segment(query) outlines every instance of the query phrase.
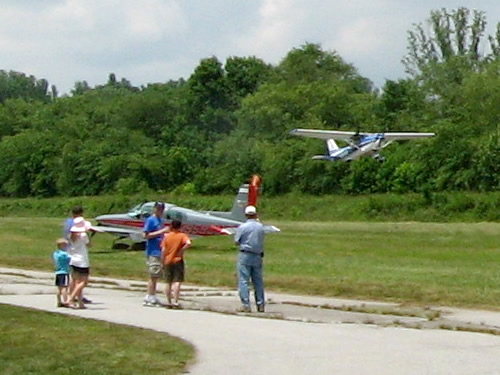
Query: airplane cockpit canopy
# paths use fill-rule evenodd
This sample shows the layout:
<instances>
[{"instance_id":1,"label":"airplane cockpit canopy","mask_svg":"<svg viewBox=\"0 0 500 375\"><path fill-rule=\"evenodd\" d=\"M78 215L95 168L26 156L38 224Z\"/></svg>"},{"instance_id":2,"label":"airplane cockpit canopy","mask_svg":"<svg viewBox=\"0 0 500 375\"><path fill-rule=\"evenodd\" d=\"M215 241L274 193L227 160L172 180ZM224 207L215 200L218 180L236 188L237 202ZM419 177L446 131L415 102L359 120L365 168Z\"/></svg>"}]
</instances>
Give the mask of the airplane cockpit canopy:
<instances>
[{"instance_id":1,"label":"airplane cockpit canopy","mask_svg":"<svg viewBox=\"0 0 500 375\"><path fill-rule=\"evenodd\" d=\"M147 202L139 204L135 206L129 210L128 215L132 217L145 219L146 218L152 215L154 211L154 207L156 202L152 201L151 202ZM165 211L164 215L168 220L168 216L167 213L172 209L170 208L175 207L175 206L171 204L165 203Z\"/></svg>"},{"instance_id":2,"label":"airplane cockpit canopy","mask_svg":"<svg viewBox=\"0 0 500 375\"><path fill-rule=\"evenodd\" d=\"M170 221L173 220L178 219L176 220L186 221L187 217L186 213L177 207L174 206L165 211L165 218Z\"/></svg>"},{"instance_id":3,"label":"airplane cockpit canopy","mask_svg":"<svg viewBox=\"0 0 500 375\"><path fill-rule=\"evenodd\" d=\"M146 203L141 203L135 206L129 210L128 215L132 217L139 218L146 218L150 216L153 212L155 202L144 202Z\"/></svg>"}]
</instances>

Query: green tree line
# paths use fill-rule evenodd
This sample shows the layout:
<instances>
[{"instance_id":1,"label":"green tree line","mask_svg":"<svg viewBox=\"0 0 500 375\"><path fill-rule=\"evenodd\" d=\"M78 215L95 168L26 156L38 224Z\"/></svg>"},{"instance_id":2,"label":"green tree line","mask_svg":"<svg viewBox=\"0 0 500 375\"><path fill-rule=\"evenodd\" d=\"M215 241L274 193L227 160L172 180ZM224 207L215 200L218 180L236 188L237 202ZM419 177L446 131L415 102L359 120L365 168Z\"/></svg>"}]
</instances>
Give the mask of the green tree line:
<instances>
[{"instance_id":1,"label":"green tree line","mask_svg":"<svg viewBox=\"0 0 500 375\"><path fill-rule=\"evenodd\" d=\"M324 51L319 44L308 43L293 49L275 66L257 57L231 57L222 62L215 56L202 59L189 78L137 87L111 73L106 84L90 87L86 81L76 82L71 94L59 97L56 89L45 80L10 71L0 70L0 197L97 195L110 192L133 193L143 191L190 191L207 194L232 191L255 172L263 175L266 193L279 194L295 191L316 194L344 193L353 194L395 192L498 191L500 183L500 22L494 35L486 35L486 15L482 12L460 8L449 12L445 9L432 11L426 25L416 24L408 33L408 53L402 60L409 78L386 82L380 90L334 51ZM311 161L312 155L324 152L324 143L318 140L290 137L287 132L295 128L312 128L369 131L434 131L438 136L426 140L393 144L383 152L387 160L381 164L369 157L349 164Z\"/></svg>"}]
</instances>

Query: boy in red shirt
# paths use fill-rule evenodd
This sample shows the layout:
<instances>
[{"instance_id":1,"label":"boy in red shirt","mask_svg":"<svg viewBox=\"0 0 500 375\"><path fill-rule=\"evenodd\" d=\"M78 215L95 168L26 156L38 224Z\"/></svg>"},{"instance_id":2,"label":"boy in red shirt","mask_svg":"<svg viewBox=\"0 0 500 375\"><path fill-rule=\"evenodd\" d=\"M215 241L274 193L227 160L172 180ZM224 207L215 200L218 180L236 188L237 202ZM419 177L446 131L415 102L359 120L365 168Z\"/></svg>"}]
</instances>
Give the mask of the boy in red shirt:
<instances>
[{"instance_id":1,"label":"boy in red shirt","mask_svg":"<svg viewBox=\"0 0 500 375\"><path fill-rule=\"evenodd\" d=\"M165 292L166 294L168 305L175 308L179 308L179 297L181 284L184 280L184 258L183 260L184 251L191 246L191 241L187 234L180 231L181 225L182 225L181 221L176 219L172 221L171 225L170 232L165 235L161 243L162 252L161 257L162 265L164 269L164 273L167 284ZM175 302L172 305L172 296Z\"/></svg>"}]
</instances>

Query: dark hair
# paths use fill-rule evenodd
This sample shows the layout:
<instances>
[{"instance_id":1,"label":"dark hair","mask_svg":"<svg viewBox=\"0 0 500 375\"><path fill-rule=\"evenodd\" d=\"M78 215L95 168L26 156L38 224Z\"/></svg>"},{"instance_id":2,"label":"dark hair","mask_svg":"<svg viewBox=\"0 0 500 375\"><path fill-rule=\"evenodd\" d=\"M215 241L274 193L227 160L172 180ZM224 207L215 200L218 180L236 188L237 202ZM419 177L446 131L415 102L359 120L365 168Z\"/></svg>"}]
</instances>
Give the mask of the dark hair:
<instances>
[{"instance_id":1,"label":"dark hair","mask_svg":"<svg viewBox=\"0 0 500 375\"><path fill-rule=\"evenodd\" d=\"M161 207L163 209L165 208L165 204L162 202L157 201L157 203L156 201L154 205L155 209L157 207Z\"/></svg>"},{"instance_id":2,"label":"dark hair","mask_svg":"<svg viewBox=\"0 0 500 375\"><path fill-rule=\"evenodd\" d=\"M181 226L182 224L181 220L177 219L174 219L171 224L171 226L173 229L177 229L178 230Z\"/></svg>"},{"instance_id":3,"label":"dark hair","mask_svg":"<svg viewBox=\"0 0 500 375\"><path fill-rule=\"evenodd\" d=\"M81 205L77 205L72 208L72 214L78 216L83 214L84 210L82 206Z\"/></svg>"}]
</instances>

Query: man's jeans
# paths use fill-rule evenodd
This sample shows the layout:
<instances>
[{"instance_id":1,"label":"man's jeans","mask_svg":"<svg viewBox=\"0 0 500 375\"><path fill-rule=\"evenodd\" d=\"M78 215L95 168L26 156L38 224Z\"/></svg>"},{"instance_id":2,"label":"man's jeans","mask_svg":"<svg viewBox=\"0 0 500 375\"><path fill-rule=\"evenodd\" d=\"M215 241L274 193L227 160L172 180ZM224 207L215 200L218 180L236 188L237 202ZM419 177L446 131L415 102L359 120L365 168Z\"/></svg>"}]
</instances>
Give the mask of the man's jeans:
<instances>
[{"instance_id":1,"label":"man's jeans","mask_svg":"<svg viewBox=\"0 0 500 375\"><path fill-rule=\"evenodd\" d=\"M259 254L255 254L240 252L238 263L238 268L239 294L241 301L244 306L250 306L249 293L249 284L251 279L255 292L255 301L258 306L264 306L265 302L264 295L264 286L262 274L262 258Z\"/></svg>"}]
</instances>

